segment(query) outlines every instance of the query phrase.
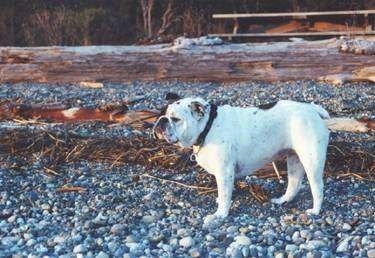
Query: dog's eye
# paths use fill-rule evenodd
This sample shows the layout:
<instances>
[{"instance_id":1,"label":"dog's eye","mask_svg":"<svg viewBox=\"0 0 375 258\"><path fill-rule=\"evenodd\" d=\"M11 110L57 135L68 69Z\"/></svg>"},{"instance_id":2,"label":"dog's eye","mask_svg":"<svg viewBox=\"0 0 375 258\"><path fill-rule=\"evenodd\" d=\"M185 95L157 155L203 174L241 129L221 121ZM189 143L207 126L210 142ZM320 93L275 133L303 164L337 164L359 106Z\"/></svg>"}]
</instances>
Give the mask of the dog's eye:
<instances>
[{"instance_id":1,"label":"dog's eye","mask_svg":"<svg viewBox=\"0 0 375 258\"><path fill-rule=\"evenodd\" d=\"M171 120L174 122L178 122L182 120L176 117L171 117Z\"/></svg>"}]
</instances>

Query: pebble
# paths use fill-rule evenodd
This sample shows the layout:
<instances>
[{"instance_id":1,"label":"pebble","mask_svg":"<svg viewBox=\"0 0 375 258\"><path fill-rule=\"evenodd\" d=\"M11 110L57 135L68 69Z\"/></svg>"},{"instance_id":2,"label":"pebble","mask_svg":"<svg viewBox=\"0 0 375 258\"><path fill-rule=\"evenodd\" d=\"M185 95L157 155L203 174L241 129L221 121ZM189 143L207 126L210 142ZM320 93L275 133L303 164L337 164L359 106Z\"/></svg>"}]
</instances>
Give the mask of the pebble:
<instances>
[{"instance_id":1,"label":"pebble","mask_svg":"<svg viewBox=\"0 0 375 258\"><path fill-rule=\"evenodd\" d=\"M344 223L342 227L343 231L346 232L351 230L352 228L352 226L350 224L346 223Z\"/></svg>"},{"instance_id":2,"label":"pebble","mask_svg":"<svg viewBox=\"0 0 375 258\"><path fill-rule=\"evenodd\" d=\"M41 206L42 210L50 210L50 208L51 208L49 204L45 203L44 202Z\"/></svg>"},{"instance_id":3,"label":"pebble","mask_svg":"<svg viewBox=\"0 0 375 258\"><path fill-rule=\"evenodd\" d=\"M350 241L352 237L348 237L344 239L338 244L336 251L337 253L346 252L348 251L349 245L349 241Z\"/></svg>"},{"instance_id":4,"label":"pebble","mask_svg":"<svg viewBox=\"0 0 375 258\"><path fill-rule=\"evenodd\" d=\"M77 245L76 245L73 250L73 253L77 254L79 253L83 253L87 252L87 247L85 245L81 244Z\"/></svg>"},{"instance_id":5,"label":"pebble","mask_svg":"<svg viewBox=\"0 0 375 258\"><path fill-rule=\"evenodd\" d=\"M1 241L2 245L7 246L11 246L18 242L19 240L19 238L18 237L14 237L8 236L10 237L5 237L1 238Z\"/></svg>"},{"instance_id":6,"label":"pebble","mask_svg":"<svg viewBox=\"0 0 375 258\"><path fill-rule=\"evenodd\" d=\"M375 258L375 249L371 249L367 251L367 254L368 258Z\"/></svg>"},{"instance_id":7,"label":"pebble","mask_svg":"<svg viewBox=\"0 0 375 258\"><path fill-rule=\"evenodd\" d=\"M327 245L324 241L320 240L311 240L307 242L307 244L306 248L309 250L316 250L321 248L322 247L328 246Z\"/></svg>"},{"instance_id":8,"label":"pebble","mask_svg":"<svg viewBox=\"0 0 375 258\"><path fill-rule=\"evenodd\" d=\"M312 233L308 230L301 230L300 232L300 236L305 239L308 240L310 240L312 237Z\"/></svg>"},{"instance_id":9,"label":"pebble","mask_svg":"<svg viewBox=\"0 0 375 258\"><path fill-rule=\"evenodd\" d=\"M251 243L251 239L249 237L242 235L238 235L240 236L235 237L235 242L239 245L250 245Z\"/></svg>"},{"instance_id":10,"label":"pebble","mask_svg":"<svg viewBox=\"0 0 375 258\"><path fill-rule=\"evenodd\" d=\"M331 217L327 217L326 219L325 217L325 221L330 225L333 225L333 219Z\"/></svg>"},{"instance_id":11,"label":"pebble","mask_svg":"<svg viewBox=\"0 0 375 258\"><path fill-rule=\"evenodd\" d=\"M177 235L180 237L185 237L189 235L190 233L187 229L183 228L181 228L177 230Z\"/></svg>"},{"instance_id":12,"label":"pebble","mask_svg":"<svg viewBox=\"0 0 375 258\"><path fill-rule=\"evenodd\" d=\"M99 258L109 258L110 256L106 253L102 251L101 251L94 257Z\"/></svg>"},{"instance_id":13,"label":"pebble","mask_svg":"<svg viewBox=\"0 0 375 258\"><path fill-rule=\"evenodd\" d=\"M216 239L212 236L213 235L207 234L206 237L205 237L208 242L210 242Z\"/></svg>"},{"instance_id":14,"label":"pebble","mask_svg":"<svg viewBox=\"0 0 375 258\"><path fill-rule=\"evenodd\" d=\"M185 248L187 248L191 247L194 243L194 241L192 237L188 236L189 237L185 237L181 239L180 238L179 245Z\"/></svg>"},{"instance_id":15,"label":"pebble","mask_svg":"<svg viewBox=\"0 0 375 258\"><path fill-rule=\"evenodd\" d=\"M148 224L154 223L156 218L154 216L150 215L146 215L144 216L143 216L141 220L143 223Z\"/></svg>"},{"instance_id":16,"label":"pebble","mask_svg":"<svg viewBox=\"0 0 375 258\"><path fill-rule=\"evenodd\" d=\"M110 231L112 234L119 235L124 234L126 230L126 226L122 224L115 224L111 227Z\"/></svg>"},{"instance_id":17,"label":"pebble","mask_svg":"<svg viewBox=\"0 0 375 258\"><path fill-rule=\"evenodd\" d=\"M200 257L200 252L198 248L193 248L189 250L189 253L191 257L195 258Z\"/></svg>"},{"instance_id":18,"label":"pebble","mask_svg":"<svg viewBox=\"0 0 375 258\"><path fill-rule=\"evenodd\" d=\"M226 231L229 233L234 233L238 231L238 226L229 226Z\"/></svg>"},{"instance_id":19,"label":"pebble","mask_svg":"<svg viewBox=\"0 0 375 258\"><path fill-rule=\"evenodd\" d=\"M277 252L274 254L274 258L284 258L285 256L283 252Z\"/></svg>"},{"instance_id":20,"label":"pebble","mask_svg":"<svg viewBox=\"0 0 375 258\"><path fill-rule=\"evenodd\" d=\"M285 248L285 251L289 253L290 252L296 252L294 251L298 250L298 246L293 244L287 244Z\"/></svg>"}]
</instances>

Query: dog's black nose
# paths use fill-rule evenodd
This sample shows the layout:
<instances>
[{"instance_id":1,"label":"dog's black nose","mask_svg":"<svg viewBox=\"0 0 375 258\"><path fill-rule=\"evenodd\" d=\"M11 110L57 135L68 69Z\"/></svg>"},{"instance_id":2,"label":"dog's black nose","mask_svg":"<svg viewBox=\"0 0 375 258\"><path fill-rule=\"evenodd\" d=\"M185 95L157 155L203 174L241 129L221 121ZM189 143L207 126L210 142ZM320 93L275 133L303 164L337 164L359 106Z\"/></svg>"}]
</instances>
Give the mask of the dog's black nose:
<instances>
[{"instance_id":1,"label":"dog's black nose","mask_svg":"<svg viewBox=\"0 0 375 258\"><path fill-rule=\"evenodd\" d=\"M159 126L163 129L165 129L168 122L169 122L168 118L164 117L161 117L158 122L158 126Z\"/></svg>"}]
</instances>

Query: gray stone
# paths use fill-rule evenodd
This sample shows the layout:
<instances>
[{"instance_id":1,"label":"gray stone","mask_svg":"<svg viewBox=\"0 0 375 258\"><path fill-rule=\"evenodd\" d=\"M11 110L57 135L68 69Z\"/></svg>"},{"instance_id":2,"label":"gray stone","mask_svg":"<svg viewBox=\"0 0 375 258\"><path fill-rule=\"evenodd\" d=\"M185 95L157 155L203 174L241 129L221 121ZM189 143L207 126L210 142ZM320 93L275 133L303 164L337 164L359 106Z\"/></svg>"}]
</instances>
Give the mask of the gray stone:
<instances>
[{"instance_id":1,"label":"gray stone","mask_svg":"<svg viewBox=\"0 0 375 258\"><path fill-rule=\"evenodd\" d=\"M306 249L311 250L316 250L326 246L328 245L323 241L321 240L312 240L308 241L308 242L306 246Z\"/></svg>"},{"instance_id":2,"label":"gray stone","mask_svg":"<svg viewBox=\"0 0 375 258\"><path fill-rule=\"evenodd\" d=\"M125 240L126 243L132 243L137 242L137 238L133 235L128 235Z\"/></svg>"},{"instance_id":3,"label":"gray stone","mask_svg":"<svg viewBox=\"0 0 375 258\"><path fill-rule=\"evenodd\" d=\"M251 243L251 239L248 237L244 235L240 235L235 237L236 244L241 245L250 245Z\"/></svg>"},{"instance_id":4,"label":"gray stone","mask_svg":"<svg viewBox=\"0 0 375 258\"><path fill-rule=\"evenodd\" d=\"M231 244L226 250L226 255L227 257L236 258L242 258L242 253L240 249L237 245L233 244Z\"/></svg>"},{"instance_id":5,"label":"gray stone","mask_svg":"<svg viewBox=\"0 0 375 258\"><path fill-rule=\"evenodd\" d=\"M191 247L194 243L194 241L192 237L189 236L187 237L182 238L179 242L180 246L187 248Z\"/></svg>"},{"instance_id":6,"label":"gray stone","mask_svg":"<svg viewBox=\"0 0 375 258\"><path fill-rule=\"evenodd\" d=\"M1 240L2 245L7 246L11 246L18 242L19 238L17 237L13 237L9 236L7 237L3 237Z\"/></svg>"},{"instance_id":7,"label":"gray stone","mask_svg":"<svg viewBox=\"0 0 375 258\"><path fill-rule=\"evenodd\" d=\"M342 230L345 232L349 231L353 228L352 227L350 224L346 223L344 223L342 227Z\"/></svg>"},{"instance_id":8,"label":"gray stone","mask_svg":"<svg viewBox=\"0 0 375 258\"><path fill-rule=\"evenodd\" d=\"M349 249L349 242L351 239L351 237L348 237L346 238L339 243L336 250L337 253L343 252L347 252Z\"/></svg>"},{"instance_id":9,"label":"gray stone","mask_svg":"<svg viewBox=\"0 0 375 258\"><path fill-rule=\"evenodd\" d=\"M189 253L191 257L195 258L200 257L200 252L198 248L193 248L189 250Z\"/></svg>"},{"instance_id":10,"label":"gray stone","mask_svg":"<svg viewBox=\"0 0 375 258\"><path fill-rule=\"evenodd\" d=\"M239 230L239 232L245 234L249 232L250 231L248 227L240 227Z\"/></svg>"},{"instance_id":11,"label":"gray stone","mask_svg":"<svg viewBox=\"0 0 375 258\"><path fill-rule=\"evenodd\" d=\"M249 257L250 251L249 247L247 246L242 246L241 248L241 252L243 257Z\"/></svg>"},{"instance_id":12,"label":"gray stone","mask_svg":"<svg viewBox=\"0 0 375 258\"><path fill-rule=\"evenodd\" d=\"M166 252L172 252L173 250L173 249L170 245L164 244L162 244L161 248Z\"/></svg>"},{"instance_id":13,"label":"gray stone","mask_svg":"<svg viewBox=\"0 0 375 258\"><path fill-rule=\"evenodd\" d=\"M125 232L126 226L123 224L115 224L111 227L110 231L112 234L119 235L123 234Z\"/></svg>"},{"instance_id":14,"label":"gray stone","mask_svg":"<svg viewBox=\"0 0 375 258\"><path fill-rule=\"evenodd\" d=\"M274 258L284 258L285 256L283 252L278 252L274 253Z\"/></svg>"},{"instance_id":15,"label":"gray stone","mask_svg":"<svg viewBox=\"0 0 375 258\"><path fill-rule=\"evenodd\" d=\"M288 252L296 252L294 251L298 250L298 246L293 244L287 244L285 248L285 251Z\"/></svg>"},{"instance_id":16,"label":"gray stone","mask_svg":"<svg viewBox=\"0 0 375 258\"><path fill-rule=\"evenodd\" d=\"M77 254L79 253L83 253L87 252L87 247L85 245L81 244L77 245L76 245L73 250L73 253Z\"/></svg>"},{"instance_id":17,"label":"gray stone","mask_svg":"<svg viewBox=\"0 0 375 258\"><path fill-rule=\"evenodd\" d=\"M115 242L109 242L107 245L109 252L114 253L118 247L118 244Z\"/></svg>"},{"instance_id":18,"label":"gray stone","mask_svg":"<svg viewBox=\"0 0 375 258\"><path fill-rule=\"evenodd\" d=\"M11 216L7 219L8 224L9 223L14 223L16 221L17 217L16 215L13 215Z\"/></svg>"},{"instance_id":19,"label":"gray stone","mask_svg":"<svg viewBox=\"0 0 375 258\"><path fill-rule=\"evenodd\" d=\"M41 206L42 210L50 210L50 208L51 208L49 204L45 203L44 202Z\"/></svg>"},{"instance_id":20,"label":"gray stone","mask_svg":"<svg viewBox=\"0 0 375 258\"><path fill-rule=\"evenodd\" d=\"M334 223L332 218L330 217L328 217L324 220L328 223L326 224L332 225Z\"/></svg>"},{"instance_id":21,"label":"gray stone","mask_svg":"<svg viewBox=\"0 0 375 258\"><path fill-rule=\"evenodd\" d=\"M238 232L238 226L229 226L226 231L229 233L233 233Z\"/></svg>"},{"instance_id":22,"label":"gray stone","mask_svg":"<svg viewBox=\"0 0 375 258\"><path fill-rule=\"evenodd\" d=\"M181 228L177 230L177 235L180 237L184 237L189 236L190 233L189 230L188 230L184 228Z\"/></svg>"},{"instance_id":23,"label":"gray stone","mask_svg":"<svg viewBox=\"0 0 375 258\"><path fill-rule=\"evenodd\" d=\"M36 244L38 242L34 239L30 239L26 242L26 246L32 246Z\"/></svg>"},{"instance_id":24,"label":"gray stone","mask_svg":"<svg viewBox=\"0 0 375 258\"><path fill-rule=\"evenodd\" d=\"M298 244L302 243L303 241L300 236L300 232L299 231L295 231L297 232L294 232L291 239L292 239L293 243Z\"/></svg>"},{"instance_id":25,"label":"gray stone","mask_svg":"<svg viewBox=\"0 0 375 258\"><path fill-rule=\"evenodd\" d=\"M141 221L146 224L150 224L155 222L156 218L154 216L150 215L146 215L142 217Z\"/></svg>"},{"instance_id":26,"label":"gray stone","mask_svg":"<svg viewBox=\"0 0 375 258\"><path fill-rule=\"evenodd\" d=\"M269 257L273 257L276 249L274 246L269 246L267 249L267 256Z\"/></svg>"},{"instance_id":27,"label":"gray stone","mask_svg":"<svg viewBox=\"0 0 375 258\"><path fill-rule=\"evenodd\" d=\"M109 258L109 255L106 253L102 251L101 251L94 257L99 258Z\"/></svg>"},{"instance_id":28,"label":"gray stone","mask_svg":"<svg viewBox=\"0 0 375 258\"><path fill-rule=\"evenodd\" d=\"M300 232L300 236L305 239L308 240L310 240L312 237L312 233L308 230L301 230Z\"/></svg>"},{"instance_id":29,"label":"gray stone","mask_svg":"<svg viewBox=\"0 0 375 258\"><path fill-rule=\"evenodd\" d=\"M35 250L39 253L44 253L48 252L48 248L41 244L38 244L35 248Z\"/></svg>"},{"instance_id":30,"label":"gray stone","mask_svg":"<svg viewBox=\"0 0 375 258\"><path fill-rule=\"evenodd\" d=\"M62 235L57 235L59 236L55 236L53 239L53 242L57 244L62 244L66 241L66 237Z\"/></svg>"},{"instance_id":31,"label":"gray stone","mask_svg":"<svg viewBox=\"0 0 375 258\"><path fill-rule=\"evenodd\" d=\"M320 252L315 250L316 251L311 251L307 252L306 257L307 258L319 258L321 257L321 253Z\"/></svg>"},{"instance_id":32,"label":"gray stone","mask_svg":"<svg viewBox=\"0 0 375 258\"><path fill-rule=\"evenodd\" d=\"M375 258L375 249L371 249L367 251L367 254L368 258Z\"/></svg>"}]
</instances>

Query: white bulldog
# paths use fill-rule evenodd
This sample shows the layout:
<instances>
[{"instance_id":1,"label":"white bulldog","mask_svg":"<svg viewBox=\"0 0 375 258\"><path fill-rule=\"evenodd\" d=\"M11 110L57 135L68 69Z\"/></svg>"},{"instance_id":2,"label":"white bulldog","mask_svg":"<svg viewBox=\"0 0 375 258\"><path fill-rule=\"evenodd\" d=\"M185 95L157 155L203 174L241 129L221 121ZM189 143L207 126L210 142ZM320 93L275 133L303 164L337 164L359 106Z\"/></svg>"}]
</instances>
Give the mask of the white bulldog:
<instances>
[{"instance_id":1,"label":"white bulldog","mask_svg":"<svg viewBox=\"0 0 375 258\"><path fill-rule=\"evenodd\" d=\"M154 135L158 138L163 138L170 143L177 144L182 147L192 147L197 163L216 178L218 190L218 207L215 213L205 218L205 225L216 219L226 217L229 212L234 184L234 179L240 177L248 175L283 154L287 154L288 184L285 194L276 199L272 199L273 203L280 204L291 201L297 194L305 172L309 181L313 198L313 208L307 210L307 214L319 214L323 199L323 173L329 136L329 132L323 120L329 118L328 112L318 105L284 100L279 101L266 109L254 107L243 108L226 105L217 107L200 98L189 98L179 99L175 96L175 102L169 104L164 115L159 118L153 127Z\"/></svg>"}]
</instances>

